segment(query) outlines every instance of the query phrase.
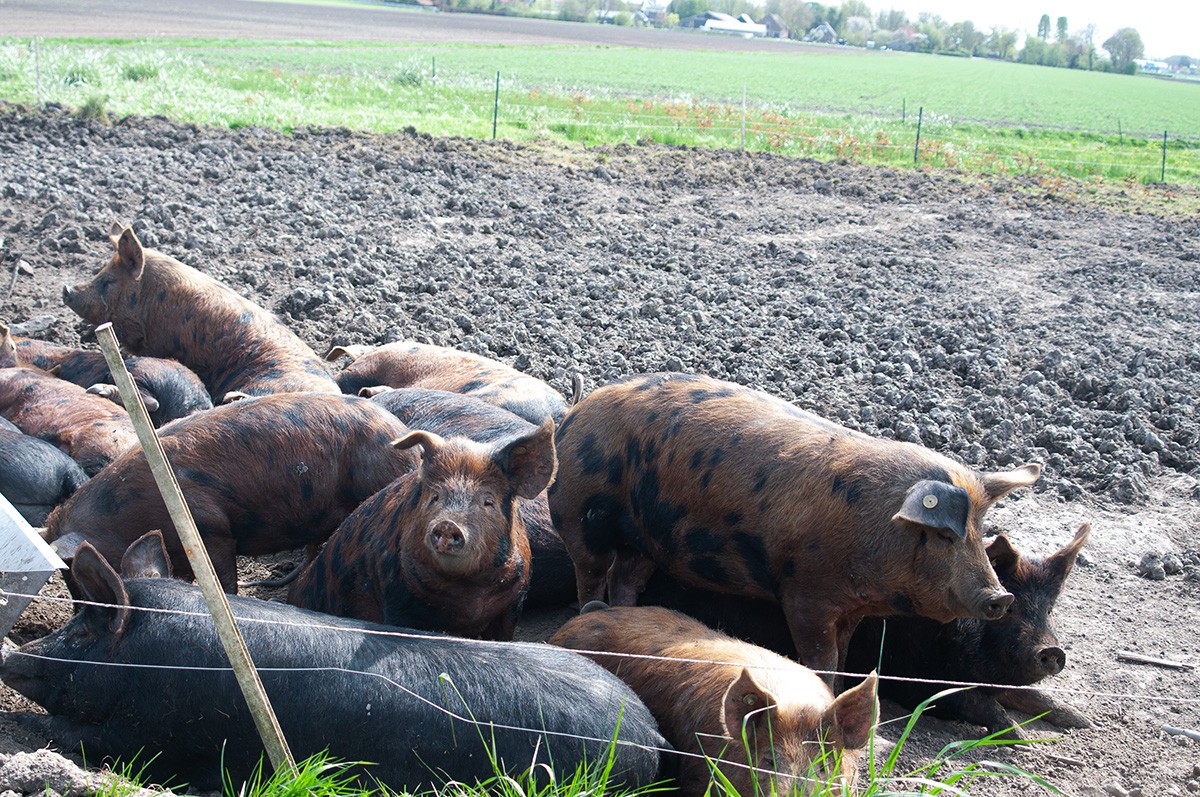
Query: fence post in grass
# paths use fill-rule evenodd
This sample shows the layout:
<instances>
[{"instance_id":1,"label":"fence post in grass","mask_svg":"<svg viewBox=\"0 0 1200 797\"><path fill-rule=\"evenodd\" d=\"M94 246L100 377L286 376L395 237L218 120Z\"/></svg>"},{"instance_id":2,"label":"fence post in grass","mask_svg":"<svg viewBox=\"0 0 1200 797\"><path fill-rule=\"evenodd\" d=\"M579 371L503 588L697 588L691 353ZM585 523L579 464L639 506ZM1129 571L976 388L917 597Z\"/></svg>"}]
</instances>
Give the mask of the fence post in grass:
<instances>
[{"instance_id":1,"label":"fence post in grass","mask_svg":"<svg viewBox=\"0 0 1200 797\"><path fill-rule=\"evenodd\" d=\"M914 147L914 166L918 165L918 156L921 131L923 116L923 106L919 106L919 110L918 123L916 135L916 141Z\"/></svg>"},{"instance_id":2,"label":"fence post in grass","mask_svg":"<svg viewBox=\"0 0 1200 797\"><path fill-rule=\"evenodd\" d=\"M140 395L126 369L111 322L96 328L96 336L134 427L146 458L213 619L218 634L272 764L277 772L295 771L296 765L242 637L181 490L151 423Z\"/></svg>"},{"instance_id":3,"label":"fence post in grass","mask_svg":"<svg viewBox=\"0 0 1200 797\"><path fill-rule=\"evenodd\" d=\"M35 58L36 87L37 97L37 102L39 110L43 110L44 108L42 93L42 84L40 66L40 39L36 36L33 41L33 46Z\"/></svg>"},{"instance_id":4,"label":"fence post in grass","mask_svg":"<svg viewBox=\"0 0 1200 797\"><path fill-rule=\"evenodd\" d=\"M1160 182L1165 183L1165 168L1167 149L1167 131L1164 129L1162 151L1162 163L1160 177Z\"/></svg>"},{"instance_id":5,"label":"fence post in grass","mask_svg":"<svg viewBox=\"0 0 1200 797\"><path fill-rule=\"evenodd\" d=\"M1119 143L1123 146L1123 132L1120 119L1117 120L1118 125Z\"/></svg>"},{"instance_id":6,"label":"fence post in grass","mask_svg":"<svg viewBox=\"0 0 1200 797\"><path fill-rule=\"evenodd\" d=\"M498 105L500 81L500 72L497 70L495 82L495 91L494 106L493 121L492 140L496 140L497 134L498 110Z\"/></svg>"},{"instance_id":7,"label":"fence post in grass","mask_svg":"<svg viewBox=\"0 0 1200 797\"><path fill-rule=\"evenodd\" d=\"M745 153L746 116L747 104L747 92L746 85L743 84L742 110L741 115L741 151Z\"/></svg>"},{"instance_id":8,"label":"fence post in grass","mask_svg":"<svg viewBox=\"0 0 1200 797\"><path fill-rule=\"evenodd\" d=\"M906 98L902 98L902 123L906 121Z\"/></svg>"},{"instance_id":9,"label":"fence post in grass","mask_svg":"<svg viewBox=\"0 0 1200 797\"><path fill-rule=\"evenodd\" d=\"M436 66L436 56L431 56L431 79L434 84L436 84L437 77Z\"/></svg>"}]
</instances>

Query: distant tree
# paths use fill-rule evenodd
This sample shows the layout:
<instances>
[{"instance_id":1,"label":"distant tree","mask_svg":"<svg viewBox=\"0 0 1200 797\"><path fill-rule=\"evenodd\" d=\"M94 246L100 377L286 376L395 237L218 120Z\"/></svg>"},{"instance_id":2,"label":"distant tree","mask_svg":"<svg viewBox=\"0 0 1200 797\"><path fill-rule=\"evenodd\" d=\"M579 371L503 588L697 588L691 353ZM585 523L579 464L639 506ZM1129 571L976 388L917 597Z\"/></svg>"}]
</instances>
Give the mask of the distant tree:
<instances>
[{"instance_id":1,"label":"distant tree","mask_svg":"<svg viewBox=\"0 0 1200 797\"><path fill-rule=\"evenodd\" d=\"M672 0L668 7L668 12L677 14L680 19L682 19L706 12L710 9L709 0Z\"/></svg>"},{"instance_id":2,"label":"distant tree","mask_svg":"<svg viewBox=\"0 0 1200 797\"><path fill-rule=\"evenodd\" d=\"M982 43L983 37L975 30L973 22L968 20L951 24L945 42L948 49L968 54L974 54L977 47Z\"/></svg>"},{"instance_id":3,"label":"distant tree","mask_svg":"<svg viewBox=\"0 0 1200 797\"><path fill-rule=\"evenodd\" d=\"M846 18L841 34L850 43L859 46L864 46L870 38L873 31L873 26L870 19L865 16L854 16Z\"/></svg>"},{"instance_id":4,"label":"distant tree","mask_svg":"<svg viewBox=\"0 0 1200 797\"><path fill-rule=\"evenodd\" d=\"M844 0L840 8L844 21L852 17L871 17L871 11L865 0Z\"/></svg>"},{"instance_id":5,"label":"distant tree","mask_svg":"<svg viewBox=\"0 0 1200 797\"><path fill-rule=\"evenodd\" d=\"M618 26L631 26L633 23L633 17L631 13L625 10L623 10L616 13L613 17L613 23Z\"/></svg>"},{"instance_id":6,"label":"distant tree","mask_svg":"<svg viewBox=\"0 0 1200 797\"><path fill-rule=\"evenodd\" d=\"M680 18L678 14L669 11L664 18L664 26L668 28L673 28L679 25Z\"/></svg>"},{"instance_id":7,"label":"distant tree","mask_svg":"<svg viewBox=\"0 0 1200 797\"><path fill-rule=\"evenodd\" d=\"M812 10L807 3L802 0L767 0L764 12L778 15L788 27L790 38L802 38L810 30L814 23L814 16Z\"/></svg>"},{"instance_id":8,"label":"distant tree","mask_svg":"<svg viewBox=\"0 0 1200 797\"><path fill-rule=\"evenodd\" d=\"M1135 69L1134 60L1144 56L1144 46L1139 33L1134 28L1126 27L1118 30L1102 44L1103 48L1108 51L1112 59L1114 71L1132 73Z\"/></svg>"},{"instance_id":9,"label":"distant tree","mask_svg":"<svg viewBox=\"0 0 1200 797\"><path fill-rule=\"evenodd\" d=\"M949 26L940 16L923 11L918 18L918 31L925 36L925 44L922 50L934 52L944 49Z\"/></svg>"},{"instance_id":10,"label":"distant tree","mask_svg":"<svg viewBox=\"0 0 1200 797\"><path fill-rule=\"evenodd\" d=\"M891 10L879 12L877 19L877 27L891 31L897 30L903 26L908 22L905 12L899 9L889 9Z\"/></svg>"},{"instance_id":11,"label":"distant tree","mask_svg":"<svg viewBox=\"0 0 1200 797\"><path fill-rule=\"evenodd\" d=\"M1066 44L1068 39L1068 22L1067 17L1063 16L1057 17L1056 28L1056 41L1061 44Z\"/></svg>"},{"instance_id":12,"label":"distant tree","mask_svg":"<svg viewBox=\"0 0 1200 797\"><path fill-rule=\"evenodd\" d=\"M987 55L988 54L1003 60L1009 60L1013 57L1017 39L1017 31L1001 27L993 27L986 40Z\"/></svg>"},{"instance_id":13,"label":"distant tree","mask_svg":"<svg viewBox=\"0 0 1200 797\"><path fill-rule=\"evenodd\" d=\"M1037 31L1037 36L1044 41L1048 40L1050 33L1050 16L1047 14L1043 14L1039 21Z\"/></svg>"},{"instance_id":14,"label":"distant tree","mask_svg":"<svg viewBox=\"0 0 1200 797\"><path fill-rule=\"evenodd\" d=\"M845 17L839 8L824 5L818 2L809 2L807 4L813 13L813 17L812 21L813 25L825 22L836 30L841 30Z\"/></svg>"}]
</instances>

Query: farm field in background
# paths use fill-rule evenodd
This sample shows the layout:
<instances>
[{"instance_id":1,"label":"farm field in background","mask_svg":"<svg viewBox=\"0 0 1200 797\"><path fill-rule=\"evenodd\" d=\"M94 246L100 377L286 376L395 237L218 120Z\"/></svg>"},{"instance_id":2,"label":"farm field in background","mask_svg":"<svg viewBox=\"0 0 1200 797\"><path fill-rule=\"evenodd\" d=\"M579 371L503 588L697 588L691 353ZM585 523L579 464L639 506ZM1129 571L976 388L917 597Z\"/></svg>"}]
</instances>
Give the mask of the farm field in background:
<instances>
[{"instance_id":1,"label":"farm field in background","mask_svg":"<svg viewBox=\"0 0 1200 797\"><path fill-rule=\"evenodd\" d=\"M1199 85L990 61L832 48L827 52L793 51L782 41L777 52L724 52L611 47L420 45L209 39L107 40L42 40L36 57L29 40L0 39L0 97L23 104L36 102L39 60L43 99L98 113L155 115L234 127L257 125L286 129L314 125L337 125L382 132L411 126L434 135L492 136L495 75L500 72L500 101L495 133L501 138L563 140L594 145L649 140L672 144L751 149L827 159L840 158L897 166L912 165L918 108L924 107L918 164L997 174L1056 174L1150 182L1161 178L1163 130L1168 131L1166 180L1177 183L1200 183L1200 141L1185 138L1200 127ZM743 133L742 88L748 97Z\"/></svg>"}]
</instances>

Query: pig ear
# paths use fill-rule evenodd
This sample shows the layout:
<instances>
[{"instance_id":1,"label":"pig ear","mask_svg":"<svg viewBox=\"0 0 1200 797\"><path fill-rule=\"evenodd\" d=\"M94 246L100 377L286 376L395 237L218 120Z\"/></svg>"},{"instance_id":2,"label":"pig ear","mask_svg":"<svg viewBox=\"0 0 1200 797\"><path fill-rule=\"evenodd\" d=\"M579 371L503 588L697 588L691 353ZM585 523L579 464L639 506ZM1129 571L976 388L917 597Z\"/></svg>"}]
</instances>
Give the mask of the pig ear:
<instances>
[{"instance_id":1,"label":"pig ear","mask_svg":"<svg viewBox=\"0 0 1200 797\"><path fill-rule=\"evenodd\" d=\"M1007 537L999 534L985 549L994 570L998 576L1002 574L1010 574L1016 571L1020 560L1020 553L1013 548Z\"/></svg>"},{"instance_id":2,"label":"pig ear","mask_svg":"<svg viewBox=\"0 0 1200 797\"><path fill-rule=\"evenodd\" d=\"M326 354L324 359L330 362L334 362L344 356L349 357L352 363L372 348L365 345L351 345L349 346L335 346Z\"/></svg>"},{"instance_id":3,"label":"pig ear","mask_svg":"<svg viewBox=\"0 0 1200 797\"><path fill-rule=\"evenodd\" d=\"M951 531L960 539L966 539L970 503L968 494L963 488L941 481L923 480L910 487L900 510L892 517L892 521L901 520L935 529L946 529Z\"/></svg>"},{"instance_id":4,"label":"pig ear","mask_svg":"<svg viewBox=\"0 0 1200 797\"><path fill-rule=\"evenodd\" d=\"M109 238L115 249L122 233L127 226L115 220L110 226L109 234Z\"/></svg>"},{"instance_id":5,"label":"pig ear","mask_svg":"<svg viewBox=\"0 0 1200 797\"><path fill-rule=\"evenodd\" d=\"M108 563L90 543L85 541L80 546L73 557L71 574L84 600L94 603L108 604L109 606L85 606L82 611L94 614L95 618L103 618L110 631L118 635L123 632L130 615L128 595L121 579Z\"/></svg>"},{"instance_id":6,"label":"pig ear","mask_svg":"<svg viewBox=\"0 0 1200 797\"><path fill-rule=\"evenodd\" d=\"M518 496L530 499L534 498L549 486L556 473L557 463L554 441L554 421L547 418L538 428L527 434L511 440L499 448L493 456L494 461L510 478Z\"/></svg>"},{"instance_id":7,"label":"pig ear","mask_svg":"<svg viewBox=\"0 0 1200 797\"><path fill-rule=\"evenodd\" d=\"M413 430L406 435L393 441L391 446L400 450L411 448L418 445L422 447L421 459L428 460L445 442L444 438L432 432L424 430Z\"/></svg>"},{"instance_id":8,"label":"pig ear","mask_svg":"<svg viewBox=\"0 0 1200 797\"><path fill-rule=\"evenodd\" d=\"M142 246L131 226L127 227L121 233L116 243L117 263L120 269L135 281L141 278L144 266L144 254Z\"/></svg>"},{"instance_id":9,"label":"pig ear","mask_svg":"<svg viewBox=\"0 0 1200 797\"><path fill-rule=\"evenodd\" d=\"M381 394L392 391L394 389L386 385L379 385L375 386L370 386L359 388L357 395L360 397L369 399Z\"/></svg>"},{"instance_id":10,"label":"pig ear","mask_svg":"<svg viewBox=\"0 0 1200 797\"><path fill-rule=\"evenodd\" d=\"M129 546L122 558L121 565L121 574L123 578L169 578L172 574L172 570L161 531L155 529L145 534Z\"/></svg>"},{"instance_id":11,"label":"pig ear","mask_svg":"<svg viewBox=\"0 0 1200 797\"><path fill-rule=\"evenodd\" d=\"M879 705L877 695L878 676L873 670L862 683L838 696L825 712L825 724L832 730L834 738L841 740L844 747L848 749L860 749L866 746L879 714Z\"/></svg>"},{"instance_id":12,"label":"pig ear","mask_svg":"<svg viewBox=\"0 0 1200 797\"><path fill-rule=\"evenodd\" d=\"M743 738L744 726L748 741L759 725L765 725L767 713L776 706L777 700L771 693L759 685L748 668L743 667L739 675L730 685L726 691L723 702L723 716L726 735L738 742Z\"/></svg>"},{"instance_id":13,"label":"pig ear","mask_svg":"<svg viewBox=\"0 0 1200 797\"><path fill-rule=\"evenodd\" d=\"M1050 556L1046 562L1056 573L1060 573L1059 578L1064 579L1070 573L1083 546L1088 540L1090 533L1090 524L1086 522L1080 526L1071 542Z\"/></svg>"},{"instance_id":14,"label":"pig ear","mask_svg":"<svg viewBox=\"0 0 1200 797\"><path fill-rule=\"evenodd\" d=\"M11 336L7 325L0 323L0 367L16 367L19 363L15 343Z\"/></svg>"},{"instance_id":15,"label":"pig ear","mask_svg":"<svg viewBox=\"0 0 1200 797\"><path fill-rule=\"evenodd\" d=\"M1041 464L1031 463L1005 472L991 472L982 474L983 485L990 504L1003 497L1016 488L1033 485L1041 475Z\"/></svg>"}]
</instances>

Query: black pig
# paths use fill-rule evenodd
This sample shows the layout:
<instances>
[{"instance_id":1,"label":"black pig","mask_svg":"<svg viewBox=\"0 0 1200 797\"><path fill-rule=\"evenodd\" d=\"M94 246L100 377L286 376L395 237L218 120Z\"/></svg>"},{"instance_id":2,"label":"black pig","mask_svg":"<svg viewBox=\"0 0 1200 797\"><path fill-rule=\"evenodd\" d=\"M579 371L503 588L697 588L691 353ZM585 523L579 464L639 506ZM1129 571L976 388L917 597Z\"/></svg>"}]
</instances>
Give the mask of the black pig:
<instances>
[{"instance_id":1,"label":"black pig","mask_svg":"<svg viewBox=\"0 0 1200 797\"><path fill-rule=\"evenodd\" d=\"M603 765L611 739L617 740L611 783L642 787L660 778L660 750L668 748L649 713L633 692L599 666L574 653L542 644L466 642L321 615L278 603L235 597L230 602L291 750L300 759L325 750L343 760L375 762L352 770L364 787L381 784L397 791L422 791L452 780L469 782L493 777L492 754L501 772L516 775L532 767L545 767L557 780L568 777L581 765ZM5 648L0 673L6 683L48 710L49 739L63 748L83 748L93 757L145 761L147 776L206 790L220 789L222 766L237 784L248 777L264 752L198 588L170 578L120 578L98 553L85 543L74 557L72 573L86 600L111 606L83 606L66 626L15 651ZM148 535L124 556L124 572L164 572L168 567L158 535Z\"/></svg>"},{"instance_id":2,"label":"black pig","mask_svg":"<svg viewBox=\"0 0 1200 797\"><path fill-rule=\"evenodd\" d=\"M32 526L41 526L52 509L72 494L88 478L81 467L65 453L49 443L26 435L10 422L0 416L0 492Z\"/></svg>"},{"instance_id":3,"label":"black pig","mask_svg":"<svg viewBox=\"0 0 1200 797\"><path fill-rule=\"evenodd\" d=\"M154 426L161 426L170 421L213 407L211 398L198 376L181 363L165 358L132 356L125 358L125 365L142 396ZM80 350L63 358L49 369L51 374L120 403L120 397L113 383L113 378L103 354L97 351Z\"/></svg>"}]
</instances>

